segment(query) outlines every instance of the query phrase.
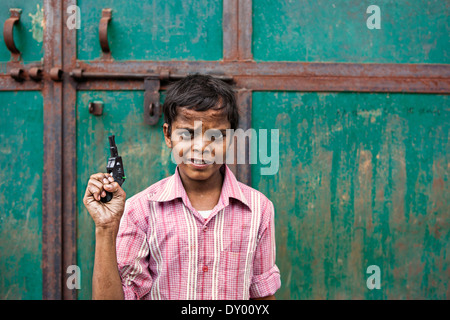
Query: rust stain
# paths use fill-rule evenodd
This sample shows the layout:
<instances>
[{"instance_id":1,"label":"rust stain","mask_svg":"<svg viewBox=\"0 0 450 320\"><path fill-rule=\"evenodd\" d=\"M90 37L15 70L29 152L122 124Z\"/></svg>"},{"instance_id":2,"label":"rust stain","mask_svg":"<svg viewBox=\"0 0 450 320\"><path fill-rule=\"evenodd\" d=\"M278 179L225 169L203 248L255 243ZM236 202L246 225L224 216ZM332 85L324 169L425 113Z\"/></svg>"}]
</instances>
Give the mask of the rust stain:
<instances>
[{"instance_id":1,"label":"rust stain","mask_svg":"<svg viewBox=\"0 0 450 320\"><path fill-rule=\"evenodd\" d=\"M444 180L441 177L433 179L432 187L434 189L432 190L439 189L443 190L444 188Z\"/></svg>"}]
</instances>

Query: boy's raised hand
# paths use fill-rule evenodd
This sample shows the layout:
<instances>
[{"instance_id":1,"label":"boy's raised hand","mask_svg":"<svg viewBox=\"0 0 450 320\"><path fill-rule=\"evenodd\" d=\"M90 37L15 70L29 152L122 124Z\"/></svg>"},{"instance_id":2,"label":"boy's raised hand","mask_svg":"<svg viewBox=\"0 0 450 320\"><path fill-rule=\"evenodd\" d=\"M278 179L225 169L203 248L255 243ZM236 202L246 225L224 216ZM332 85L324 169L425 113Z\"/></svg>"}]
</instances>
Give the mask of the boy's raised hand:
<instances>
[{"instance_id":1,"label":"boy's raised hand","mask_svg":"<svg viewBox=\"0 0 450 320\"><path fill-rule=\"evenodd\" d=\"M119 184L115 182L112 176L107 173L97 173L90 176L83 200L84 204L94 221L96 228L107 228L118 229L120 223L120 219L124 210L126 198L126 194ZM105 191L112 192L114 197L109 202L105 203L101 202L101 197L107 196Z\"/></svg>"}]
</instances>

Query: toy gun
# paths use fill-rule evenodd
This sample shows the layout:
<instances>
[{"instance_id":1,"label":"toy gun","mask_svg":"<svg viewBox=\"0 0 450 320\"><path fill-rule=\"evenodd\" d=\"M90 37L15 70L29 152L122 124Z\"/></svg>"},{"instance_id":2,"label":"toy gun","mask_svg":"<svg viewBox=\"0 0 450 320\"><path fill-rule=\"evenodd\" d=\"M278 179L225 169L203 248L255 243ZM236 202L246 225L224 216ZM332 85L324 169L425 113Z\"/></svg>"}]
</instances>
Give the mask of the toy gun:
<instances>
[{"instance_id":1,"label":"toy gun","mask_svg":"<svg viewBox=\"0 0 450 320\"><path fill-rule=\"evenodd\" d=\"M108 160L107 167L107 173L111 174L115 181L121 186L126 178L124 171L122 160L118 153L117 147L115 143L115 136L113 135L109 137L110 151L111 156ZM112 199L113 195L112 193L105 190L106 196L100 199L104 203L108 202Z\"/></svg>"}]
</instances>

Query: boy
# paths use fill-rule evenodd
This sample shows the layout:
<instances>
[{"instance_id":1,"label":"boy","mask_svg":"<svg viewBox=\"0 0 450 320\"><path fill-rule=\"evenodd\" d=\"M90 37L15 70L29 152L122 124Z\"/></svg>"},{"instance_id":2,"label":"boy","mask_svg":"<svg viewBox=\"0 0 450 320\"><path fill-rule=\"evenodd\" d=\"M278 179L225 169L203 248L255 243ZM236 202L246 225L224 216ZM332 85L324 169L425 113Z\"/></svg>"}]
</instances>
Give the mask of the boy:
<instances>
[{"instance_id":1,"label":"boy","mask_svg":"<svg viewBox=\"0 0 450 320\"><path fill-rule=\"evenodd\" d=\"M224 162L231 137L225 137L228 129L237 129L238 115L234 94L230 85L209 76L191 75L171 85L167 92L163 108L165 121L163 128L166 145L175 152L174 156L179 159L175 174L156 183L125 201L127 195L108 173L97 173L90 177L83 201L95 223L96 241L93 277L93 299L274 299L274 294L280 287L279 270L275 264L274 210L272 202L259 192L237 181L233 174ZM113 193L113 199L107 203L101 203L100 198L105 196L105 190Z\"/></svg>"}]
</instances>

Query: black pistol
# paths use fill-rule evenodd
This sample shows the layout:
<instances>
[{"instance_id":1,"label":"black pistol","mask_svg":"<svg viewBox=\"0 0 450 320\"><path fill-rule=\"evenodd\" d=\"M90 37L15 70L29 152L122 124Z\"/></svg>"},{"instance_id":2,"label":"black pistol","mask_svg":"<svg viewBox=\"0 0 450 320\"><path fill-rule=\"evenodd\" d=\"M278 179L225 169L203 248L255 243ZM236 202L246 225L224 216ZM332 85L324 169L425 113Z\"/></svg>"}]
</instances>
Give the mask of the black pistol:
<instances>
[{"instance_id":1,"label":"black pistol","mask_svg":"<svg viewBox=\"0 0 450 320\"><path fill-rule=\"evenodd\" d=\"M115 181L116 181L121 187L126 178L124 171L122 160L118 153L117 147L115 143L115 136L113 135L109 137L110 151L111 156L108 160L107 167L107 173L111 174ZM105 190L106 196L101 198L102 203L107 203L112 199L113 195L112 193Z\"/></svg>"}]
</instances>

